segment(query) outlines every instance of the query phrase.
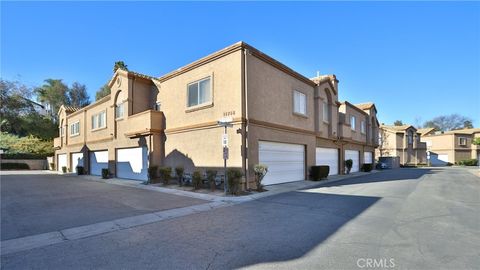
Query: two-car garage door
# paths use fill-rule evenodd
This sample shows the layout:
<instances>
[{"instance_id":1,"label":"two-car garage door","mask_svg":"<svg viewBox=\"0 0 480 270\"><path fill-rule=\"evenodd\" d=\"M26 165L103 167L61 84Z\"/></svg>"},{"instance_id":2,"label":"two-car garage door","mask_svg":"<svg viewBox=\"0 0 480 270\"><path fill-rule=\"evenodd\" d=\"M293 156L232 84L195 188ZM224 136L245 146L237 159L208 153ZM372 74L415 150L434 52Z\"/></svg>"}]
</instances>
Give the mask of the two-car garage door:
<instances>
[{"instance_id":1,"label":"two-car garage door","mask_svg":"<svg viewBox=\"0 0 480 270\"><path fill-rule=\"evenodd\" d=\"M263 141L259 141L259 163L264 164L268 166L268 172L262 182L263 184L268 185L303 180L305 180L305 149L304 145L272 142Z\"/></svg>"}]
</instances>

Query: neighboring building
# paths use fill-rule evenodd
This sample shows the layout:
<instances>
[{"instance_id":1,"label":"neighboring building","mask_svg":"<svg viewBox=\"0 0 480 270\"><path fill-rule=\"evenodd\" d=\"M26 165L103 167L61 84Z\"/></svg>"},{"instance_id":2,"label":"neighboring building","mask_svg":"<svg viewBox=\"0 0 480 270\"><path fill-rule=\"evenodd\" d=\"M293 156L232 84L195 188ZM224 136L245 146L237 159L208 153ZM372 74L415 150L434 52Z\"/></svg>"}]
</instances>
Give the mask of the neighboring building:
<instances>
[{"instance_id":1,"label":"neighboring building","mask_svg":"<svg viewBox=\"0 0 480 270\"><path fill-rule=\"evenodd\" d=\"M344 158L353 158L356 162L355 171L364 163L373 163L378 131L375 106L370 103L360 108L346 102L341 104L338 100L338 81L334 75L320 76L310 79L303 76L244 42L239 42L158 78L118 69L109 83L111 95L81 109L64 107L59 110L60 136L54 140L58 169L65 165L72 172L77 164L83 164L88 173L99 175L102 168L107 168L119 178L146 180L148 166L184 166L186 173L211 168L223 172L222 138L223 128L218 126L217 121L223 118L231 118L233 126L227 129L229 152L227 166L241 169L247 175L246 188L254 183L253 166L261 162L269 167L268 173L263 181L266 185L307 179L309 168L314 165L330 165L330 174L344 173Z\"/></svg>"},{"instance_id":2,"label":"neighboring building","mask_svg":"<svg viewBox=\"0 0 480 270\"><path fill-rule=\"evenodd\" d=\"M476 138L480 137L480 128L476 128L474 129L469 129L455 130L444 132L440 132L430 133L422 138L422 142L425 142L429 152L431 165L445 165L448 163L456 164L460 161L470 159L477 159L480 153L480 149L478 145L473 145L472 141Z\"/></svg>"},{"instance_id":3,"label":"neighboring building","mask_svg":"<svg viewBox=\"0 0 480 270\"><path fill-rule=\"evenodd\" d=\"M393 125L380 125L379 143L379 147L376 154L380 157L398 157L400 165L409 165L426 164L427 162L426 144L421 141L421 133L414 127L410 125L395 126Z\"/></svg>"}]
</instances>

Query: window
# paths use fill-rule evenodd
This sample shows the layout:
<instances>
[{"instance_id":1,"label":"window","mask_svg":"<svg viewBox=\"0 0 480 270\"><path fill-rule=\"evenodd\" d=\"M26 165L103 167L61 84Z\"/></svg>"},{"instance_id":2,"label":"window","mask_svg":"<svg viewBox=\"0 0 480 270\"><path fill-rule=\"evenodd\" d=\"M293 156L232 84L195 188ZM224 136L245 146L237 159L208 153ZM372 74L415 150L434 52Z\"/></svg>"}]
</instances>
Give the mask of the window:
<instances>
[{"instance_id":1,"label":"window","mask_svg":"<svg viewBox=\"0 0 480 270\"><path fill-rule=\"evenodd\" d=\"M325 100L323 103L323 121L327 123L329 122L329 117L330 119L329 112L328 104Z\"/></svg>"},{"instance_id":2,"label":"window","mask_svg":"<svg viewBox=\"0 0 480 270\"><path fill-rule=\"evenodd\" d=\"M361 133L365 134L366 132L366 125L365 121L361 121Z\"/></svg>"},{"instance_id":3,"label":"window","mask_svg":"<svg viewBox=\"0 0 480 270\"><path fill-rule=\"evenodd\" d=\"M123 118L124 112L124 103L120 103L115 106L115 119Z\"/></svg>"},{"instance_id":4,"label":"window","mask_svg":"<svg viewBox=\"0 0 480 270\"><path fill-rule=\"evenodd\" d=\"M155 110L158 111L162 110L161 109L161 103L160 102L156 102L155 106Z\"/></svg>"},{"instance_id":5,"label":"window","mask_svg":"<svg viewBox=\"0 0 480 270\"><path fill-rule=\"evenodd\" d=\"M467 144L467 138L460 137L459 140L459 145L464 146L468 145Z\"/></svg>"},{"instance_id":6,"label":"window","mask_svg":"<svg viewBox=\"0 0 480 270\"><path fill-rule=\"evenodd\" d=\"M190 107L204 104L212 102L211 101L211 80L209 76L208 78L197 81L188 85L188 107Z\"/></svg>"},{"instance_id":7,"label":"window","mask_svg":"<svg viewBox=\"0 0 480 270\"><path fill-rule=\"evenodd\" d=\"M62 136L63 138L64 134L64 128L62 125L59 129L60 136Z\"/></svg>"},{"instance_id":8,"label":"window","mask_svg":"<svg viewBox=\"0 0 480 270\"><path fill-rule=\"evenodd\" d=\"M412 144L413 142L413 133L410 131L408 134L407 138L408 140L408 144Z\"/></svg>"},{"instance_id":9,"label":"window","mask_svg":"<svg viewBox=\"0 0 480 270\"><path fill-rule=\"evenodd\" d=\"M298 91L294 91L294 113L296 113L306 115L306 96L305 94Z\"/></svg>"},{"instance_id":10,"label":"window","mask_svg":"<svg viewBox=\"0 0 480 270\"><path fill-rule=\"evenodd\" d=\"M70 125L70 135L73 136L79 135L80 131L80 127L79 122L76 122Z\"/></svg>"},{"instance_id":11,"label":"window","mask_svg":"<svg viewBox=\"0 0 480 270\"><path fill-rule=\"evenodd\" d=\"M99 113L92 116L92 130L106 127L106 111L103 111Z\"/></svg>"},{"instance_id":12,"label":"window","mask_svg":"<svg viewBox=\"0 0 480 270\"><path fill-rule=\"evenodd\" d=\"M356 125L356 117L352 115L351 114L350 119L351 130L355 131Z\"/></svg>"}]
</instances>

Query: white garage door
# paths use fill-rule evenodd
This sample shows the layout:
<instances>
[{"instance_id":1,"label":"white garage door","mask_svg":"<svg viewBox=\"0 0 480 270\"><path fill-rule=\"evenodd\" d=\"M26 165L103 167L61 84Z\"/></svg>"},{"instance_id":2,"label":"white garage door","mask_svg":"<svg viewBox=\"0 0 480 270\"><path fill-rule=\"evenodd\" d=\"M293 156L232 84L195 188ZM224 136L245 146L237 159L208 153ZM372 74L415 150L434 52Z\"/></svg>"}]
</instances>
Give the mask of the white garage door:
<instances>
[{"instance_id":1,"label":"white garage door","mask_svg":"<svg viewBox=\"0 0 480 270\"><path fill-rule=\"evenodd\" d=\"M84 162L83 153L72 153L71 155L71 159L72 167L71 167L73 172L76 172L76 167L79 166L84 166Z\"/></svg>"},{"instance_id":2,"label":"white garage door","mask_svg":"<svg viewBox=\"0 0 480 270\"><path fill-rule=\"evenodd\" d=\"M358 172L359 170L359 151L351 150L345 150L345 160L351 159L353 162L353 163L352 167L351 172Z\"/></svg>"},{"instance_id":3,"label":"white garage door","mask_svg":"<svg viewBox=\"0 0 480 270\"><path fill-rule=\"evenodd\" d=\"M93 175L101 175L103 167L104 168L108 168L108 151L93 151L95 152L90 152L89 156L90 164L90 174Z\"/></svg>"},{"instance_id":4,"label":"white garage door","mask_svg":"<svg viewBox=\"0 0 480 270\"><path fill-rule=\"evenodd\" d=\"M373 164L373 156L372 152L364 152L364 163L367 164Z\"/></svg>"},{"instance_id":5,"label":"white garage door","mask_svg":"<svg viewBox=\"0 0 480 270\"><path fill-rule=\"evenodd\" d=\"M57 165L58 163L57 170L60 172L62 172L62 167L67 167L67 155L65 154L60 154L59 153L58 158Z\"/></svg>"},{"instance_id":6,"label":"white garage door","mask_svg":"<svg viewBox=\"0 0 480 270\"><path fill-rule=\"evenodd\" d=\"M430 164L433 166L443 166L447 165L449 161L448 160L448 154L441 154L431 153L430 156Z\"/></svg>"},{"instance_id":7,"label":"white garage door","mask_svg":"<svg viewBox=\"0 0 480 270\"><path fill-rule=\"evenodd\" d=\"M289 182L303 180L305 180L305 148L303 145L293 144L279 143L260 141L259 144L259 163L264 164L268 166L268 172L263 180L263 184L268 185Z\"/></svg>"},{"instance_id":8,"label":"white garage door","mask_svg":"<svg viewBox=\"0 0 480 270\"><path fill-rule=\"evenodd\" d=\"M330 148L316 148L316 165L327 165L330 167L329 171L329 175L337 175L338 173L338 149Z\"/></svg>"},{"instance_id":9,"label":"white garage door","mask_svg":"<svg viewBox=\"0 0 480 270\"><path fill-rule=\"evenodd\" d=\"M136 147L138 148L117 149L116 174L117 178L122 178L138 180L148 180L148 152L146 147Z\"/></svg>"}]
</instances>

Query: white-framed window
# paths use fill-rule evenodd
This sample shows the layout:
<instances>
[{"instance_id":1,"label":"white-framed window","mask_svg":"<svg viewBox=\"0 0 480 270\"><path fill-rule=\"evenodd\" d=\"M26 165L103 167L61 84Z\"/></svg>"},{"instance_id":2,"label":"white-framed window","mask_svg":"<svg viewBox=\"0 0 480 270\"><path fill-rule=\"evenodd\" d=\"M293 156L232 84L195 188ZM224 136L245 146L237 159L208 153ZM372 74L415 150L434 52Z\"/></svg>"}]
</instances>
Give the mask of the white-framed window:
<instances>
[{"instance_id":1,"label":"white-framed window","mask_svg":"<svg viewBox=\"0 0 480 270\"><path fill-rule=\"evenodd\" d=\"M103 111L97 114L93 115L92 116L92 130L98 129L106 127L106 111Z\"/></svg>"},{"instance_id":2,"label":"white-framed window","mask_svg":"<svg viewBox=\"0 0 480 270\"><path fill-rule=\"evenodd\" d=\"M461 137L459 139L459 145L464 146L468 145L467 144L467 138Z\"/></svg>"},{"instance_id":3,"label":"white-framed window","mask_svg":"<svg viewBox=\"0 0 480 270\"><path fill-rule=\"evenodd\" d=\"M305 115L307 114L306 107L306 96L304 93L294 90L293 100L294 106L294 113Z\"/></svg>"},{"instance_id":4,"label":"white-framed window","mask_svg":"<svg viewBox=\"0 0 480 270\"><path fill-rule=\"evenodd\" d=\"M363 121L361 121L361 133L365 134L366 132L366 123L363 119Z\"/></svg>"},{"instance_id":5,"label":"white-framed window","mask_svg":"<svg viewBox=\"0 0 480 270\"><path fill-rule=\"evenodd\" d=\"M79 135L80 131L80 126L78 121L76 122L71 124L70 127L70 135L73 136Z\"/></svg>"},{"instance_id":6,"label":"white-framed window","mask_svg":"<svg viewBox=\"0 0 480 270\"><path fill-rule=\"evenodd\" d=\"M350 122L351 130L355 131L356 127L356 117L353 115L351 115L350 118Z\"/></svg>"},{"instance_id":7,"label":"white-framed window","mask_svg":"<svg viewBox=\"0 0 480 270\"><path fill-rule=\"evenodd\" d=\"M211 79L212 78L208 77L198 81L188 84L187 89L187 94L188 98L187 102L187 106L190 107L196 106L204 104L211 103L212 97L211 92Z\"/></svg>"},{"instance_id":8,"label":"white-framed window","mask_svg":"<svg viewBox=\"0 0 480 270\"><path fill-rule=\"evenodd\" d=\"M155 106L155 110L157 111L161 111L161 103L160 102L156 102Z\"/></svg>"},{"instance_id":9,"label":"white-framed window","mask_svg":"<svg viewBox=\"0 0 480 270\"><path fill-rule=\"evenodd\" d=\"M329 123L329 117L330 119L328 104L326 101L323 101L323 121L327 123Z\"/></svg>"},{"instance_id":10,"label":"white-framed window","mask_svg":"<svg viewBox=\"0 0 480 270\"><path fill-rule=\"evenodd\" d=\"M124 103L120 103L115 105L115 119L118 119L123 118L124 114Z\"/></svg>"}]
</instances>

